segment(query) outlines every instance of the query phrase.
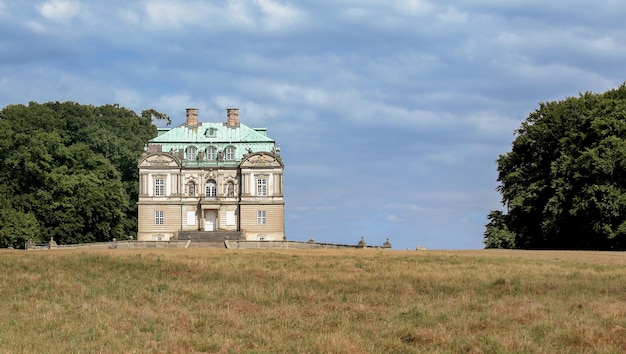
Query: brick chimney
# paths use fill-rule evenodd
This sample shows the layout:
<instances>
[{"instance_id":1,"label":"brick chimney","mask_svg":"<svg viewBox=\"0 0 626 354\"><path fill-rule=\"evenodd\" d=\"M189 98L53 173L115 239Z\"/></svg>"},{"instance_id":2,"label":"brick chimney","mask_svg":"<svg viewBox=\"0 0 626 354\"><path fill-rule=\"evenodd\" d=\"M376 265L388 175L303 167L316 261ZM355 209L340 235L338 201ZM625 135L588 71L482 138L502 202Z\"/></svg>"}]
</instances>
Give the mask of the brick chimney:
<instances>
[{"instance_id":1,"label":"brick chimney","mask_svg":"<svg viewBox=\"0 0 626 354\"><path fill-rule=\"evenodd\" d=\"M198 109L196 108L187 108L186 111L186 119L185 124L188 126L197 126L198 124Z\"/></svg>"},{"instance_id":2,"label":"brick chimney","mask_svg":"<svg viewBox=\"0 0 626 354\"><path fill-rule=\"evenodd\" d=\"M228 108L227 111L227 122L226 122L229 127L235 127L239 125L239 109L237 108Z\"/></svg>"}]
</instances>

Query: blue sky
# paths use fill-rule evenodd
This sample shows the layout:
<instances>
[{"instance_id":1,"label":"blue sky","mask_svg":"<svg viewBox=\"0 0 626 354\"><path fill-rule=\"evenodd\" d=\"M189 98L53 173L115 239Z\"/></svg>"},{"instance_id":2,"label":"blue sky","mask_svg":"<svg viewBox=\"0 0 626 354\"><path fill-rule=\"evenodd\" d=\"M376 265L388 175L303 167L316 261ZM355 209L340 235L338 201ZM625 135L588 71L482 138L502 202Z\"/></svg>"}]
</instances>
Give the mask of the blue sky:
<instances>
[{"instance_id":1,"label":"blue sky","mask_svg":"<svg viewBox=\"0 0 626 354\"><path fill-rule=\"evenodd\" d=\"M0 0L0 107L16 103L66 101L97 105L116 103L139 112L150 107L172 116L174 126L184 122L185 108L197 107L200 121L224 121L226 107L240 107L240 121L252 127L268 127L268 134L280 144L285 165L286 231L288 239L354 244L363 236L369 244L382 244L388 236L394 248L481 249L487 211L500 208L495 160L510 149L514 130L543 101L560 100L586 91L604 92L626 81L626 32L623 28L626 2L615 0L584 1L494 0L331 0L297 1L270 0L174 1Z\"/></svg>"}]
</instances>

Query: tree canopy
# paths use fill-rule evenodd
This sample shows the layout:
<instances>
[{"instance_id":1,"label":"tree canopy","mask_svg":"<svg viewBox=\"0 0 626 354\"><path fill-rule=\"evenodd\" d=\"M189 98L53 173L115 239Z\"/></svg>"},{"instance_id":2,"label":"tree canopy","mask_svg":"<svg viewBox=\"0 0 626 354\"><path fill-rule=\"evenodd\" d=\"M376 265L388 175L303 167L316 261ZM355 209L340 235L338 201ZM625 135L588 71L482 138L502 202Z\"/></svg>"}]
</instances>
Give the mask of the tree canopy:
<instances>
[{"instance_id":1,"label":"tree canopy","mask_svg":"<svg viewBox=\"0 0 626 354\"><path fill-rule=\"evenodd\" d=\"M601 94L587 93L556 102L540 103L539 108L531 113L516 132L511 151L500 156L497 163L499 185L497 189L502 194L502 202L508 212L491 211L485 233L486 248L567 249L621 250L626 249L626 85L617 88Z\"/></svg>"},{"instance_id":2,"label":"tree canopy","mask_svg":"<svg viewBox=\"0 0 626 354\"><path fill-rule=\"evenodd\" d=\"M25 241L44 242L52 237L60 244L101 241L108 241L113 238L125 239L136 234L137 220L138 174L137 163L148 140L156 136L157 132L151 118L160 114L153 110L139 116L132 111L115 105L106 105L98 107L70 102L52 102L41 104L32 102L27 105L10 105L0 110L0 247L23 247Z\"/></svg>"}]
</instances>

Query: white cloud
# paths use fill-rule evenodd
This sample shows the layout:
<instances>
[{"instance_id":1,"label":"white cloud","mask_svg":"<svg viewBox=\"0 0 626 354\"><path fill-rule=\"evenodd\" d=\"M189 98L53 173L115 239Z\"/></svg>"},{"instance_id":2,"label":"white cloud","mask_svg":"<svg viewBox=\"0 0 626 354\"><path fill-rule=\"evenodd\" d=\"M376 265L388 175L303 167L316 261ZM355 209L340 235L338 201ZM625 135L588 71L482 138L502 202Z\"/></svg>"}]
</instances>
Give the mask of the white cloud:
<instances>
[{"instance_id":1,"label":"white cloud","mask_svg":"<svg viewBox=\"0 0 626 354\"><path fill-rule=\"evenodd\" d=\"M174 2L163 0L145 0L145 12L153 26L166 28L203 27L223 29L228 28L249 28L273 30L281 29L296 23L301 19L302 15L298 9L290 5L271 0L256 0L252 2L240 0L229 0L224 4L220 5L211 3L180 1Z\"/></svg>"},{"instance_id":2,"label":"white cloud","mask_svg":"<svg viewBox=\"0 0 626 354\"><path fill-rule=\"evenodd\" d=\"M78 15L80 11L80 4L78 1L60 0L50 0L40 4L37 9L42 16L56 21L65 21L70 19Z\"/></svg>"},{"instance_id":3,"label":"white cloud","mask_svg":"<svg viewBox=\"0 0 626 354\"><path fill-rule=\"evenodd\" d=\"M174 121L178 115L184 117L186 107L187 108L198 108L202 113L198 114L204 114L206 105L199 102L197 98L195 98L188 94L184 94L175 94L165 95L158 98L152 103L155 107L150 107L158 111L167 112L173 112L172 121ZM179 122L180 123L184 122L184 118Z\"/></svg>"},{"instance_id":4,"label":"white cloud","mask_svg":"<svg viewBox=\"0 0 626 354\"><path fill-rule=\"evenodd\" d=\"M280 115L279 110L271 105L258 103L242 97L234 97L219 95L213 99L214 106L221 110L217 120L226 119L225 108L239 108L239 113L240 121L249 126L256 127L264 127L271 126L273 121Z\"/></svg>"},{"instance_id":5,"label":"white cloud","mask_svg":"<svg viewBox=\"0 0 626 354\"><path fill-rule=\"evenodd\" d=\"M461 24L467 22L468 15L467 13L458 11L454 6L448 6L445 11L446 12L441 12L436 15L442 22L447 23L456 23Z\"/></svg>"},{"instance_id":6,"label":"white cloud","mask_svg":"<svg viewBox=\"0 0 626 354\"><path fill-rule=\"evenodd\" d=\"M152 25L156 27L169 28L178 28L184 26L194 26L203 24L205 22L210 22L212 18L219 14L219 9L210 4L194 2L174 2L163 0L158 0L154 1L146 0L145 5L145 11Z\"/></svg>"},{"instance_id":7,"label":"white cloud","mask_svg":"<svg viewBox=\"0 0 626 354\"><path fill-rule=\"evenodd\" d=\"M331 98L333 94L322 89L313 87L307 87L285 83L276 83L269 86L268 89L274 96L274 97L283 101L288 101L292 102L297 101L305 103L309 105L318 106L323 106L331 103Z\"/></svg>"},{"instance_id":8,"label":"white cloud","mask_svg":"<svg viewBox=\"0 0 626 354\"><path fill-rule=\"evenodd\" d=\"M428 13L432 10L432 6L427 1L421 0L396 0L392 3L402 12L408 12L414 14L424 14Z\"/></svg>"},{"instance_id":9,"label":"white cloud","mask_svg":"<svg viewBox=\"0 0 626 354\"><path fill-rule=\"evenodd\" d=\"M285 27L298 22L301 18L301 14L298 9L289 4L282 4L276 1L270 0L256 0L256 3L259 7L265 16L264 21L267 27L271 29L277 29Z\"/></svg>"},{"instance_id":10,"label":"white cloud","mask_svg":"<svg viewBox=\"0 0 626 354\"><path fill-rule=\"evenodd\" d=\"M254 17L250 10L248 6L249 2L244 0L228 0L226 9L226 13L229 17L230 21L240 27L249 27L253 26L255 22Z\"/></svg>"},{"instance_id":11,"label":"white cloud","mask_svg":"<svg viewBox=\"0 0 626 354\"><path fill-rule=\"evenodd\" d=\"M519 125L520 121L520 117L516 117L506 116L498 112L486 111L477 111L469 114L467 121L472 127L474 129L486 135L495 136L509 136Z\"/></svg>"},{"instance_id":12,"label":"white cloud","mask_svg":"<svg viewBox=\"0 0 626 354\"><path fill-rule=\"evenodd\" d=\"M388 222L397 223L404 222L404 219L400 217L399 216L394 214L389 214L386 219Z\"/></svg>"},{"instance_id":13,"label":"white cloud","mask_svg":"<svg viewBox=\"0 0 626 354\"><path fill-rule=\"evenodd\" d=\"M119 9L118 10L118 15L119 19L126 23L130 25L136 25L140 23L141 19L141 18L138 12L132 9L125 8L121 8Z\"/></svg>"},{"instance_id":14,"label":"white cloud","mask_svg":"<svg viewBox=\"0 0 626 354\"><path fill-rule=\"evenodd\" d=\"M605 51L613 51L617 49L619 49L617 44L615 43L614 39L608 36L604 36L599 38L594 39L590 41L591 46L594 50Z\"/></svg>"},{"instance_id":15,"label":"white cloud","mask_svg":"<svg viewBox=\"0 0 626 354\"><path fill-rule=\"evenodd\" d=\"M120 88L114 91L114 102L110 103L118 103L125 107L133 109L139 115L143 109L153 108L151 107L143 107L144 104L143 99L143 95L139 92L133 90Z\"/></svg>"},{"instance_id":16,"label":"white cloud","mask_svg":"<svg viewBox=\"0 0 626 354\"><path fill-rule=\"evenodd\" d=\"M27 28L36 33L45 33L47 32L47 28L41 23L37 21L35 21L29 20L24 23Z\"/></svg>"}]
</instances>

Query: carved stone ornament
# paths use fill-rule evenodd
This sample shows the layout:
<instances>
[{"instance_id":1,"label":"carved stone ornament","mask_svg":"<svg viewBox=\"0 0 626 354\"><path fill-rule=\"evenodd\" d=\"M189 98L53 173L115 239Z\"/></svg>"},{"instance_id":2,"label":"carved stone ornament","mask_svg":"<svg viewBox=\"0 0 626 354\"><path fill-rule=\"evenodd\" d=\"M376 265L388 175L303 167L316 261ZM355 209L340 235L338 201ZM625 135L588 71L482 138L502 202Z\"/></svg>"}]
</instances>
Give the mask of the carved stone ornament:
<instances>
[{"instance_id":1,"label":"carved stone ornament","mask_svg":"<svg viewBox=\"0 0 626 354\"><path fill-rule=\"evenodd\" d=\"M276 167L282 167L282 161L280 157L266 152L261 152L259 153L255 153L251 155L246 156L241 164L242 167L267 167L271 166Z\"/></svg>"},{"instance_id":2,"label":"carved stone ornament","mask_svg":"<svg viewBox=\"0 0 626 354\"><path fill-rule=\"evenodd\" d=\"M146 161L148 165L153 166L168 166L172 165L173 161L172 159L164 156L157 155L157 156L149 158Z\"/></svg>"},{"instance_id":3,"label":"carved stone ornament","mask_svg":"<svg viewBox=\"0 0 626 354\"><path fill-rule=\"evenodd\" d=\"M276 161L275 158L267 156L268 155L258 155L248 160L250 164L263 166L270 165L274 162Z\"/></svg>"},{"instance_id":4,"label":"carved stone ornament","mask_svg":"<svg viewBox=\"0 0 626 354\"><path fill-rule=\"evenodd\" d=\"M230 182L235 183L237 182L237 176L234 174L225 174L224 176L223 174L223 179L224 183Z\"/></svg>"}]
</instances>

